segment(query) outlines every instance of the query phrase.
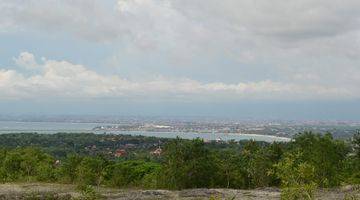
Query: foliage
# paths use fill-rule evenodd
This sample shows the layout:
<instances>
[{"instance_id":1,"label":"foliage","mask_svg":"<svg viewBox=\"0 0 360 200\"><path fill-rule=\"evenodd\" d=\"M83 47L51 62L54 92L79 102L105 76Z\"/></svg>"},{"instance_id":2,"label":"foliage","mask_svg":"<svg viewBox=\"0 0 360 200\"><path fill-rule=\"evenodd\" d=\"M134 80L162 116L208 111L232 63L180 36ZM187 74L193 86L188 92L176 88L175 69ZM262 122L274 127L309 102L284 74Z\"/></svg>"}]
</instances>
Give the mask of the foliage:
<instances>
[{"instance_id":1,"label":"foliage","mask_svg":"<svg viewBox=\"0 0 360 200\"><path fill-rule=\"evenodd\" d=\"M309 132L305 132L296 136L290 143L270 143L252 141L208 142L198 139L190 140L178 139L169 139L161 141L155 138L107 135L81 134L57 134L53 135L21 134L2 135L1 138L9 138L8 144L0 140L0 182L26 181L63 182L76 184L82 187L103 185L122 188L136 187L141 188L157 188L174 189L214 187L219 188L238 188L243 189L263 187L281 187L283 192L282 199L291 199L312 198L316 187L335 187L344 184L360 184L360 164L359 149L360 133L355 134L351 142L336 140L330 134L320 135ZM133 147L131 156L116 159L105 152L127 145ZM150 151L154 150L160 143L163 151L160 156L151 156ZM84 149L95 145L93 153L89 151L85 154ZM18 145L25 145L19 149ZM60 157L60 148L62 153Z\"/></svg>"},{"instance_id":2,"label":"foliage","mask_svg":"<svg viewBox=\"0 0 360 200\"><path fill-rule=\"evenodd\" d=\"M90 185L95 185L99 186L102 182L104 178L104 170L106 166L106 160L100 157L87 157L83 158L76 170L76 176L78 177L78 181L83 184Z\"/></svg>"},{"instance_id":3,"label":"foliage","mask_svg":"<svg viewBox=\"0 0 360 200\"><path fill-rule=\"evenodd\" d=\"M302 161L302 152L296 152L294 153L289 153L285 155L284 159L279 162L279 163L275 165L276 169L276 174L281 180L282 193L281 198L284 199L313 199L315 190L317 186L316 182L315 167L310 164L306 162Z\"/></svg>"},{"instance_id":4,"label":"foliage","mask_svg":"<svg viewBox=\"0 0 360 200\"><path fill-rule=\"evenodd\" d=\"M360 130L358 130L354 135L352 139L353 149L354 147L354 152L358 159L360 159Z\"/></svg>"},{"instance_id":5,"label":"foliage","mask_svg":"<svg viewBox=\"0 0 360 200\"><path fill-rule=\"evenodd\" d=\"M81 193L81 196L78 198L74 200L96 200L103 199L103 197L95 190L93 186L89 185L83 185L85 186L81 186L79 189Z\"/></svg>"},{"instance_id":6,"label":"foliage","mask_svg":"<svg viewBox=\"0 0 360 200\"><path fill-rule=\"evenodd\" d=\"M55 172L53 164L55 160L49 155L37 148L18 148L11 151L7 151L1 155L3 156L0 160L2 160L1 173L0 173L2 181L11 181L20 180L29 181L34 180L43 181L48 180L50 181L55 180Z\"/></svg>"},{"instance_id":7,"label":"foliage","mask_svg":"<svg viewBox=\"0 0 360 200\"><path fill-rule=\"evenodd\" d=\"M322 187L333 187L341 183L341 173L343 170L346 157L349 152L349 148L345 145L344 141L334 140L329 133L324 135L314 134L310 132L306 132L299 135L295 138L294 142L290 144L291 146L289 152L295 153L297 152L301 152L301 160L313 166L317 184Z\"/></svg>"},{"instance_id":8,"label":"foliage","mask_svg":"<svg viewBox=\"0 0 360 200\"><path fill-rule=\"evenodd\" d=\"M170 142L166 145L165 150L163 166L164 171L163 172L164 177L165 187L172 189L195 188L204 187L208 187L212 186L214 179L216 170L216 166L210 153L209 149L206 148L203 141L199 139L188 141L178 138L175 140Z\"/></svg>"},{"instance_id":9,"label":"foliage","mask_svg":"<svg viewBox=\"0 0 360 200\"><path fill-rule=\"evenodd\" d=\"M243 188L247 187L247 182L246 184L247 176L246 170L244 167L243 160L241 156L240 152L237 151L232 149L228 149L223 151L218 152L215 156L215 162L217 165L218 170L216 176L217 178L215 184L216 186L230 188Z\"/></svg>"},{"instance_id":10,"label":"foliage","mask_svg":"<svg viewBox=\"0 0 360 200\"><path fill-rule=\"evenodd\" d=\"M38 147L58 159L62 159L70 154L74 154L82 156L87 156L106 155L110 160L109 152L113 152L116 150L126 148L129 144L134 148L129 148L127 158L131 159L138 156L141 157L146 157L147 151L151 150L159 145L168 141L170 139L160 138L139 136L108 134L80 133L63 133L49 134L27 133L12 133L10 134L0 134L0 147L11 148L11 149L19 147ZM147 159L152 157L147 156Z\"/></svg>"},{"instance_id":11,"label":"foliage","mask_svg":"<svg viewBox=\"0 0 360 200\"><path fill-rule=\"evenodd\" d=\"M61 178L63 181L71 183L74 182L77 174L76 175L76 170L80 164L83 158L78 155L74 154L69 154L63 161L61 164L61 171L60 169Z\"/></svg>"},{"instance_id":12,"label":"foliage","mask_svg":"<svg viewBox=\"0 0 360 200\"><path fill-rule=\"evenodd\" d=\"M108 166L107 170L106 175L110 185L115 187L138 186L144 186L148 188L155 188L157 183L156 182L157 174L160 172L161 168L160 164L156 163L147 162L141 161L126 161L120 162Z\"/></svg>"},{"instance_id":13,"label":"foliage","mask_svg":"<svg viewBox=\"0 0 360 200\"><path fill-rule=\"evenodd\" d=\"M351 141L353 151L346 159L344 163L344 167L345 166L343 171L344 179L348 184L355 184L360 185L360 131L357 131L357 132L353 137Z\"/></svg>"}]
</instances>

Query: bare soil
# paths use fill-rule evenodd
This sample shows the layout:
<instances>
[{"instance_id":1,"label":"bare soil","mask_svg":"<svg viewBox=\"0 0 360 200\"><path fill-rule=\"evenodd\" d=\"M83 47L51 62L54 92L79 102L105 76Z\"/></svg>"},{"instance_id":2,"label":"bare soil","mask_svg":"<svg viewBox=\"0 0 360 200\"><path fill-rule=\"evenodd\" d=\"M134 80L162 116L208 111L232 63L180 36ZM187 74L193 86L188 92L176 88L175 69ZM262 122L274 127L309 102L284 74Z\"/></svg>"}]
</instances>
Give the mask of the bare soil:
<instances>
[{"instance_id":1,"label":"bare soil","mask_svg":"<svg viewBox=\"0 0 360 200\"><path fill-rule=\"evenodd\" d=\"M168 199L191 200L204 200L213 199L218 200L222 199L227 200L227 199L246 200L271 200L280 199L280 190L275 188L268 188L249 190L217 189L191 189L178 191L158 190L147 190L125 189L118 189L104 188L100 187L95 190L102 195L104 199L117 200L129 200L133 199L139 200ZM51 199L65 200L73 198L80 197L81 195L74 185L58 184L30 183L10 183L8 184L0 184L0 200L11 199L17 200L36 199L49 199L48 196L57 197ZM349 186L328 190L318 190L316 199L327 200L345 199L345 197L352 200L356 199L360 199L360 192L359 187Z\"/></svg>"}]
</instances>

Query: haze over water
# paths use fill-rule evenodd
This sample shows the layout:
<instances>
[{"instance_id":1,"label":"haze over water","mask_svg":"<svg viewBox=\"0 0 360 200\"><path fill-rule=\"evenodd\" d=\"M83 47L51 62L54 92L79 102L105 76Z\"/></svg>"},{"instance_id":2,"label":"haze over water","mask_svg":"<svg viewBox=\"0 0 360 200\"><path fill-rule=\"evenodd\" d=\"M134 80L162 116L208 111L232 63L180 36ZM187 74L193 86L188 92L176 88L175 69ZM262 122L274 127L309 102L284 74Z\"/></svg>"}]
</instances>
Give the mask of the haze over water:
<instances>
[{"instance_id":1,"label":"haze over water","mask_svg":"<svg viewBox=\"0 0 360 200\"><path fill-rule=\"evenodd\" d=\"M0 121L0 134L9 133L31 133L35 132L40 133L46 133L51 134L60 132L69 133L79 133L83 132L104 133L104 131L93 131L92 129L97 126L102 125L110 125L112 124L94 123L81 123L59 122L24 122L4 121ZM272 142L275 141L289 141L289 138L261 135L245 135L241 134L209 133L191 133L169 132L161 132L139 131L106 131L106 133L121 134L136 135L151 136L155 137L172 138L180 137L181 138L188 139L201 138L205 140L246 140L251 140Z\"/></svg>"}]
</instances>

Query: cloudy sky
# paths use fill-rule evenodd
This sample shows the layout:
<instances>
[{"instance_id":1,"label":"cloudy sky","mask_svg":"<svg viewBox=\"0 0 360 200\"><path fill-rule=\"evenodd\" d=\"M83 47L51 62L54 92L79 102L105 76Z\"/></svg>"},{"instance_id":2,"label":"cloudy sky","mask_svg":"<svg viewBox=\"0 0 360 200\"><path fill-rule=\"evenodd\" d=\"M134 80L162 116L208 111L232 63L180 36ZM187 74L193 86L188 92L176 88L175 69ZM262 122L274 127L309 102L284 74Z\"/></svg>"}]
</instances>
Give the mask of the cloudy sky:
<instances>
[{"instance_id":1,"label":"cloudy sky","mask_svg":"<svg viewBox=\"0 0 360 200\"><path fill-rule=\"evenodd\" d=\"M130 115L207 115L236 116L246 118L360 119L360 0L293 0L289 1L271 0L132 0L0 0L0 108L4 114L107 114Z\"/></svg>"}]
</instances>

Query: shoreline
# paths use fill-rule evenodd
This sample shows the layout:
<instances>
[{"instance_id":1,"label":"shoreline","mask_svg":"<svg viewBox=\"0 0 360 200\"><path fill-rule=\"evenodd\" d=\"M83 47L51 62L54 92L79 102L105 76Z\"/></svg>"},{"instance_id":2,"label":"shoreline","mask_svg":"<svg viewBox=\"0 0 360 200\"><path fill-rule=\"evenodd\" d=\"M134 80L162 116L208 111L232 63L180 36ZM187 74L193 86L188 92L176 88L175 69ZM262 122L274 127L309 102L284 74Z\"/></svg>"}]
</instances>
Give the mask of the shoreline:
<instances>
[{"instance_id":1,"label":"shoreline","mask_svg":"<svg viewBox=\"0 0 360 200\"><path fill-rule=\"evenodd\" d=\"M168 132L142 131L107 131L109 132L104 131L105 133L118 134L126 134L135 135L150 136L146 134L152 134L151 135L153 137L160 137L163 135L154 136L153 134L173 134L180 137L183 135L187 136L191 135L202 136L213 136L217 137L221 139L221 135L223 137L231 136L238 137L254 137L252 138L247 138L239 139L233 138L238 141L243 140L249 140L253 139L257 141L262 141L269 142L269 141L265 139L273 139L275 140L270 142L278 141L283 142L288 142L292 140L292 138L283 137L271 135L254 134L250 134L238 133L240 134L232 133L206 133L186 132ZM207 140L216 140L217 138L212 139L208 139L205 137L201 137L202 139ZM258 138L259 140L254 139L254 138ZM230 139L224 139L227 140L232 140ZM172 138L176 138L174 137L169 137ZM183 138L186 139L190 139L188 138ZM193 137L191 138L195 138L197 137Z\"/></svg>"},{"instance_id":2,"label":"shoreline","mask_svg":"<svg viewBox=\"0 0 360 200\"><path fill-rule=\"evenodd\" d=\"M28 133L48 134L65 133L79 133L110 134L136 135L141 136L149 137L170 138L174 138L179 137L185 139L192 139L197 138L198 135L201 139L213 141L220 139L226 141L228 141L233 139L238 141L243 140L252 140L270 142L275 142L273 141L282 142L288 142L292 140L292 138L283 137L271 135L254 134L250 134L238 133L240 134L232 133L207 133L185 132L164 132L142 131L105 131L83 130L0 130L0 134ZM247 137L245 138L232 138L226 139L227 136L234 137ZM206 137L216 137L214 138L208 138ZM222 138L225 137L225 139Z\"/></svg>"}]
</instances>

